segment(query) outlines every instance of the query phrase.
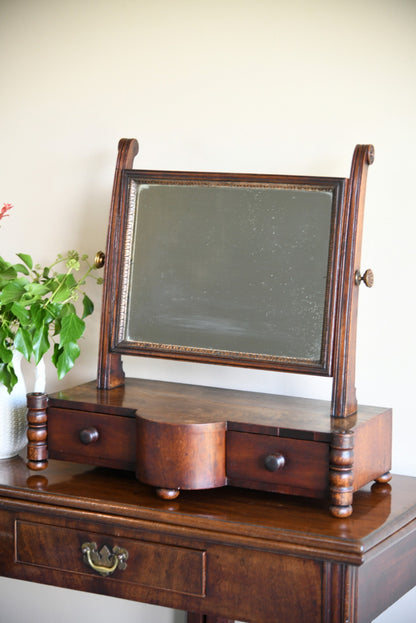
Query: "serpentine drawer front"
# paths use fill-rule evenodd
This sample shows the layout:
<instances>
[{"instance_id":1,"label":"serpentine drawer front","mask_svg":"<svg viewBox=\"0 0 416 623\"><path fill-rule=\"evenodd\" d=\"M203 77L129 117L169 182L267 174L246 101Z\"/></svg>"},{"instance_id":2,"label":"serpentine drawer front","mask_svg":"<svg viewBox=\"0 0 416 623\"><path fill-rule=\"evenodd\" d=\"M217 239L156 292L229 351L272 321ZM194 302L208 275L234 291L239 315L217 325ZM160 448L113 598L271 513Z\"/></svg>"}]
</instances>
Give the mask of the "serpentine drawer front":
<instances>
[{"instance_id":1,"label":"serpentine drawer front","mask_svg":"<svg viewBox=\"0 0 416 623\"><path fill-rule=\"evenodd\" d=\"M17 520L15 524L15 562L74 574L103 576L106 581L143 586L188 595L204 597L206 592L206 551L196 549L89 532L41 523Z\"/></svg>"}]
</instances>

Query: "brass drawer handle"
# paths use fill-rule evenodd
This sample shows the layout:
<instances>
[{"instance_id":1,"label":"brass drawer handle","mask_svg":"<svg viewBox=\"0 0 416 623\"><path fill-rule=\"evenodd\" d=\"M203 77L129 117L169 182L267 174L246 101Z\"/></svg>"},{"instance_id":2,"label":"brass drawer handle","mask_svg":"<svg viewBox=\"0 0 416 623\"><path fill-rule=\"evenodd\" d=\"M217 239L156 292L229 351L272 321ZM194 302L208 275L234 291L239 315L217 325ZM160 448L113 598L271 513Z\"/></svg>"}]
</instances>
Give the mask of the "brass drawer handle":
<instances>
[{"instance_id":1,"label":"brass drawer handle","mask_svg":"<svg viewBox=\"0 0 416 623\"><path fill-rule=\"evenodd\" d=\"M90 543L84 543L81 548L84 562L100 575L105 576L112 574L117 568L123 570L127 567L128 551L117 546L113 547L112 554L105 544L98 553L97 549L97 545L94 541Z\"/></svg>"}]
</instances>

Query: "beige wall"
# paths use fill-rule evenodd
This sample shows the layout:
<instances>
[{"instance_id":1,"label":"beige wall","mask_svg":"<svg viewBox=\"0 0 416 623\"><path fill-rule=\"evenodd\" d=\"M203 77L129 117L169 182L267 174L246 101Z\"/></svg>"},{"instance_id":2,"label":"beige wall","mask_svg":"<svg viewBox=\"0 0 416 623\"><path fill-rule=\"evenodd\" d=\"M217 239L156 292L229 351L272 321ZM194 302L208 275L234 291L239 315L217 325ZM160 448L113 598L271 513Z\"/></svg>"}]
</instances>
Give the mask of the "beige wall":
<instances>
[{"instance_id":1,"label":"beige wall","mask_svg":"<svg viewBox=\"0 0 416 623\"><path fill-rule=\"evenodd\" d=\"M0 231L1 254L24 251L47 263L59 252L75 247L92 255L104 245L117 141L121 137L138 137L141 146L136 166L154 168L317 174L348 176L354 144L372 142L376 149L376 160L369 172L362 265L374 268L376 287L360 292L357 386L360 403L394 406L393 471L416 476L414 444L416 425L414 399L416 342L414 328L416 294L414 289L416 209L412 191L416 169L416 3L412 0L172 0L0 0L0 76L2 90L0 124L0 200L14 203L15 209ZM115 616L124 621L174 621L172 611L3 580L0 584L0 599L5 623L21 622L30 596L41 612L31 620L56 621L55 610L64 604L60 621L111 621ZM141 360L126 363L127 374L272 392L289 392L328 397L328 383L270 373ZM99 313L90 323L79 363L61 385L67 385L95 377ZM415 590L379 618L379 622L411 623L416 601ZM48 388L59 387L53 371L49 369ZM97 288L92 292L99 309L101 296ZM49 617L42 608L47 598Z\"/></svg>"}]
</instances>

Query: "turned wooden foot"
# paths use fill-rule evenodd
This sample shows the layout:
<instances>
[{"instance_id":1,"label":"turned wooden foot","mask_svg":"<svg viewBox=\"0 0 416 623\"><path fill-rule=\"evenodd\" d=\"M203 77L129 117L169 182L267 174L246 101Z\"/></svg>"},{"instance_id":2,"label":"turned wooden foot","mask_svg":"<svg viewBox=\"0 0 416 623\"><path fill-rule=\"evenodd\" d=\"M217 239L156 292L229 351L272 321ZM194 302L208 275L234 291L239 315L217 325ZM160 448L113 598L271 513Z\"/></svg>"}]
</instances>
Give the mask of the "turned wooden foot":
<instances>
[{"instance_id":1,"label":"turned wooden foot","mask_svg":"<svg viewBox=\"0 0 416 623\"><path fill-rule=\"evenodd\" d=\"M171 500L176 499L179 495L180 491L181 490L177 489L158 488L156 491L157 495L162 499L167 500Z\"/></svg>"},{"instance_id":2,"label":"turned wooden foot","mask_svg":"<svg viewBox=\"0 0 416 623\"><path fill-rule=\"evenodd\" d=\"M349 517L352 513L352 509L353 511L352 505L342 506L334 505L330 505L329 509L332 516L336 517L337 518L344 518Z\"/></svg>"},{"instance_id":3,"label":"turned wooden foot","mask_svg":"<svg viewBox=\"0 0 416 623\"><path fill-rule=\"evenodd\" d=\"M375 482L383 484L389 483L392 477L392 476L390 472L386 472L386 473L382 475L375 479Z\"/></svg>"}]
</instances>

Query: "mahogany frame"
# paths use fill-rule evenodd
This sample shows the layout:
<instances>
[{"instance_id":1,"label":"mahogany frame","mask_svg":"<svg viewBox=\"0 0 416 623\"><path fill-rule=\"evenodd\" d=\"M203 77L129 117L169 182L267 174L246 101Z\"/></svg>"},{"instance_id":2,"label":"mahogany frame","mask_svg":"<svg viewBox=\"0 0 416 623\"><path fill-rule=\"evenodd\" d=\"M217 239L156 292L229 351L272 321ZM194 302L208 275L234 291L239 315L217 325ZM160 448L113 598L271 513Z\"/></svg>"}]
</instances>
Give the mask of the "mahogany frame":
<instances>
[{"instance_id":1,"label":"mahogany frame","mask_svg":"<svg viewBox=\"0 0 416 623\"><path fill-rule=\"evenodd\" d=\"M191 173L139 171L132 169L134 159L138 151L138 142L134 139L122 139L119 143L112 197L106 252L97 381L98 389L110 389L124 384L124 373L120 355L124 354L160 357L309 374L318 374L333 377L331 416L340 418L355 414L357 408L355 384L355 352L359 279L355 278L360 269L361 246L365 192L368 166L374 161L374 149L372 145L357 145L354 152L349 179L324 177ZM333 187L337 205L334 214L331 255L328 282L329 289L323 343L323 354L318 365L302 360L288 361L283 358L269 358L220 355L205 349L165 348L161 346L145 347L120 341L120 303L122 292L122 273L127 259L124 254L125 230L129 205L129 181L138 175L155 181L161 176L176 179L240 184L273 183Z\"/></svg>"}]
</instances>

